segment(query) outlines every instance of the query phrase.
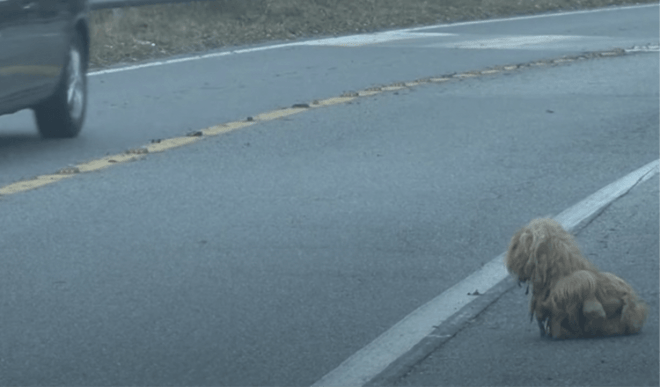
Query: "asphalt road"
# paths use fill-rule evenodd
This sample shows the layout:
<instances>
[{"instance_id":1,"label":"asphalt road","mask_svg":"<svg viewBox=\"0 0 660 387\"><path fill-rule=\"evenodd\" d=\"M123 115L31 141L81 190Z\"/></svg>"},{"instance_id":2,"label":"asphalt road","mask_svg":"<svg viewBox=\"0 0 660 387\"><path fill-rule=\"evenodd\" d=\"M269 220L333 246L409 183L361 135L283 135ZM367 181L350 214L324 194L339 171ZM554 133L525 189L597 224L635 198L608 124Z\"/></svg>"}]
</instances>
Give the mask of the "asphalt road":
<instances>
[{"instance_id":1,"label":"asphalt road","mask_svg":"<svg viewBox=\"0 0 660 387\"><path fill-rule=\"evenodd\" d=\"M657 386L659 382L658 344L659 340L658 309L658 255L659 215L658 210L659 182L657 175L611 205L585 229L577 235L577 240L587 257L602 270L614 272L628 281L649 305L650 314L642 333L632 336L586 340L553 341L540 339L536 324L529 321L527 300L523 289L515 287L471 321L454 337L400 378L381 385L412 386L589 386Z\"/></svg>"},{"instance_id":2,"label":"asphalt road","mask_svg":"<svg viewBox=\"0 0 660 387\"><path fill-rule=\"evenodd\" d=\"M0 228L1 273L0 385L310 385L427 300L453 285L504 250L512 233L532 217L557 213L631 171L658 158L658 53L637 53L414 87L271 121L98 172L82 174L50 186L1 198ZM0 118L0 186L144 144L282 107L387 83L599 50L658 42L658 7L438 27L405 33L402 38L370 44L341 41L313 42L144 68L92 75L89 120L80 139L40 141L26 112ZM657 279L639 276L643 294L657 298ZM638 215L651 224L658 219L657 206ZM646 238L647 250L657 254L657 240ZM644 268L628 267L630 275Z\"/></svg>"}]
</instances>

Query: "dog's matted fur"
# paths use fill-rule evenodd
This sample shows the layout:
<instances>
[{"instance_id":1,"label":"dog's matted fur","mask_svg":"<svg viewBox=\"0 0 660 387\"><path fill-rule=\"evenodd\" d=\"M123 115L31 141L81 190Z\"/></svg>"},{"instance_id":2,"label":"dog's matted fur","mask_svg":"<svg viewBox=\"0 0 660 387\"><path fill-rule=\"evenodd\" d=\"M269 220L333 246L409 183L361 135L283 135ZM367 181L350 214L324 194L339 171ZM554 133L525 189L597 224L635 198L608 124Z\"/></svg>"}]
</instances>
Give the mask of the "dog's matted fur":
<instances>
[{"instance_id":1,"label":"dog's matted fur","mask_svg":"<svg viewBox=\"0 0 660 387\"><path fill-rule=\"evenodd\" d=\"M530 307L531 318L536 317L542 336L548 335L554 338L574 338L631 334L639 332L643 325L647 316L647 306L624 280L611 273L601 272L582 255L574 239L559 223L552 219L534 219L526 226L516 232L511 241L505 258L508 271L518 279L519 283L527 282L532 288Z\"/></svg>"}]
</instances>

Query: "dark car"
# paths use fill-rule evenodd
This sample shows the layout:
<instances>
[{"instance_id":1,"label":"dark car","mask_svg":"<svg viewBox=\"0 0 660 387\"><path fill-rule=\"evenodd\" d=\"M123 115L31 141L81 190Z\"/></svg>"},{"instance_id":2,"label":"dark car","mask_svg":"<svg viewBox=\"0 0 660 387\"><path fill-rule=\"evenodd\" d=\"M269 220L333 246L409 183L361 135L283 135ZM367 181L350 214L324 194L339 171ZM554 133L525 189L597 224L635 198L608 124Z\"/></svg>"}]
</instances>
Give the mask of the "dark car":
<instances>
[{"instance_id":1,"label":"dark car","mask_svg":"<svg viewBox=\"0 0 660 387\"><path fill-rule=\"evenodd\" d=\"M74 137L79 133L83 125L87 102L87 84L86 75L89 58L89 5L87 0L0 0L0 115L12 113L27 108L32 108L40 134L45 137Z\"/></svg>"}]
</instances>

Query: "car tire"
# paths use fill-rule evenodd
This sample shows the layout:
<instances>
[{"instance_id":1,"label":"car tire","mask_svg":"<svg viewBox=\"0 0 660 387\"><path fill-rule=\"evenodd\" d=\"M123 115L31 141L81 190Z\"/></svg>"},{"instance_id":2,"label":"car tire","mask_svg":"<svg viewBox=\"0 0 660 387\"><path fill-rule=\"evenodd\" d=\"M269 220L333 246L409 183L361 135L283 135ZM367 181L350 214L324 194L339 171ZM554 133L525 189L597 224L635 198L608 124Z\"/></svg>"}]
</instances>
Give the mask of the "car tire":
<instances>
[{"instance_id":1,"label":"car tire","mask_svg":"<svg viewBox=\"0 0 660 387\"><path fill-rule=\"evenodd\" d=\"M33 108L35 118L40 134L47 138L69 138L77 136L82 128L85 116L87 103L87 58L82 36L77 32L72 39L61 78L53 95Z\"/></svg>"}]
</instances>

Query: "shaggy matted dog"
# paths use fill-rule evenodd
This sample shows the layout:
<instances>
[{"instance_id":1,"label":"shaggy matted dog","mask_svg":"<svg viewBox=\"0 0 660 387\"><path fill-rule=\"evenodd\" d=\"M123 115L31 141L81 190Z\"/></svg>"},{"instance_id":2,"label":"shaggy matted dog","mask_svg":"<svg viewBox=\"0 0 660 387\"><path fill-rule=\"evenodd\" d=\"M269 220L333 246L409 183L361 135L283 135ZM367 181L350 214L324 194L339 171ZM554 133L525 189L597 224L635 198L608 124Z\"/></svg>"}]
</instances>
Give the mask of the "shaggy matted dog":
<instances>
[{"instance_id":1,"label":"shaggy matted dog","mask_svg":"<svg viewBox=\"0 0 660 387\"><path fill-rule=\"evenodd\" d=\"M647 315L647 306L627 283L613 274L600 271L582 255L574 239L559 223L552 219L534 219L513 236L505 258L508 271L518 278L518 283L527 282L532 288L530 307L531 318L536 317L542 336L548 335L555 339L617 335L637 333L642 327Z\"/></svg>"}]
</instances>

